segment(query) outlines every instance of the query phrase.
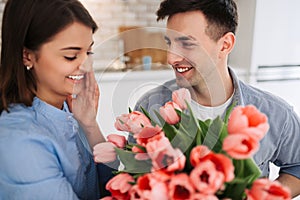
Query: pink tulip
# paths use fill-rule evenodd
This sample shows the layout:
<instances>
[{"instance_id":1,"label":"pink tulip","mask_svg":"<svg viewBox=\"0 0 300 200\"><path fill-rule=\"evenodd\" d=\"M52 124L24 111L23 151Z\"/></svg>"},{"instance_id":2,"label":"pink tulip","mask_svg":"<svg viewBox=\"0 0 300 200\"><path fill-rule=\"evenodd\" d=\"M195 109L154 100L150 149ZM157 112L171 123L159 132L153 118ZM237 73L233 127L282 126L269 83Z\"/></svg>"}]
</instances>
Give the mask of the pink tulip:
<instances>
[{"instance_id":1,"label":"pink tulip","mask_svg":"<svg viewBox=\"0 0 300 200\"><path fill-rule=\"evenodd\" d=\"M202 159L210 153L212 152L208 149L208 147L203 145L199 145L195 147L194 147L191 152L190 155L190 161L191 165L195 167L195 166L199 164L201 160Z\"/></svg>"},{"instance_id":2,"label":"pink tulip","mask_svg":"<svg viewBox=\"0 0 300 200\"><path fill-rule=\"evenodd\" d=\"M192 195L191 200L218 200L218 198L214 195L210 195L198 193L196 193ZM223 200L225 200L224 198Z\"/></svg>"},{"instance_id":3,"label":"pink tulip","mask_svg":"<svg viewBox=\"0 0 300 200\"><path fill-rule=\"evenodd\" d=\"M231 134L233 135L229 135L224 139L223 144L223 150L227 152L227 154L236 159L246 159L251 157L258 151L259 147L259 142L254 138L244 134Z\"/></svg>"},{"instance_id":4,"label":"pink tulip","mask_svg":"<svg viewBox=\"0 0 300 200\"><path fill-rule=\"evenodd\" d=\"M132 188L130 192L131 198L132 199L151 199L168 200L168 196L166 183L158 180L151 174L146 174L144 175L139 177L137 181L137 185Z\"/></svg>"},{"instance_id":5,"label":"pink tulip","mask_svg":"<svg viewBox=\"0 0 300 200\"><path fill-rule=\"evenodd\" d=\"M252 105L249 105L244 107L238 106L233 110L230 116L228 124L228 130L229 134L235 134L242 133L248 135L257 139L258 140L262 139L267 132L269 128L268 119L266 115L260 112L259 111L256 107Z\"/></svg>"},{"instance_id":6,"label":"pink tulip","mask_svg":"<svg viewBox=\"0 0 300 200\"><path fill-rule=\"evenodd\" d=\"M229 158L222 154L218 154L213 153L209 154L204 158L211 161L215 164L216 168L218 171L223 173L224 174L225 182L229 182L233 180L234 178L234 166L232 162Z\"/></svg>"},{"instance_id":7,"label":"pink tulip","mask_svg":"<svg viewBox=\"0 0 300 200\"><path fill-rule=\"evenodd\" d=\"M112 196L113 197L117 199L128 200L129 200L130 196L129 195L129 190L130 190L132 186L130 183L130 182L134 182L134 178L128 174L126 173L121 173L115 176L111 179L109 181L106 185L106 189L109 190Z\"/></svg>"},{"instance_id":8,"label":"pink tulip","mask_svg":"<svg viewBox=\"0 0 300 200\"><path fill-rule=\"evenodd\" d=\"M172 176L170 181L169 184L169 195L170 199L178 200L182 199L182 200L191 198L195 192L194 188L190 182L188 175L184 173L180 173L182 174L179 174Z\"/></svg>"},{"instance_id":9,"label":"pink tulip","mask_svg":"<svg viewBox=\"0 0 300 200\"><path fill-rule=\"evenodd\" d=\"M206 194L213 194L218 190L220 189L224 182L224 174L216 169L216 165L212 162L209 160L204 160L206 161L202 162L194 168L190 174L190 180L194 187L200 192Z\"/></svg>"},{"instance_id":10,"label":"pink tulip","mask_svg":"<svg viewBox=\"0 0 300 200\"><path fill-rule=\"evenodd\" d=\"M164 137L159 140L152 141L150 142L146 145L146 149L152 161L153 171L158 170L162 170L162 169L168 172L173 172L178 170L182 170L184 168L186 159L183 153L178 149L174 149L171 145L169 141L166 137Z\"/></svg>"},{"instance_id":11,"label":"pink tulip","mask_svg":"<svg viewBox=\"0 0 300 200\"><path fill-rule=\"evenodd\" d=\"M137 146L133 146L131 150L133 153L136 153L135 158L137 160L146 160L150 159L149 155L147 154L149 153L147 153L138 147Z\"/></svg>"},{"instance_id":12,"label":"pink tulip","mask_svg":"<svg viewBox=\"0 0 300 200\"><path fill-rule=\"evenodd\" d=\"M196 166L200 165L207 160L211 161L215 165L217 170L224 174L225 180L227 182L233 180L234 176L234 167L232 162L229 158L222 154L217 154L209 150L206 146L202 145L200 145L193 148L190 155L190 161L192 165L192 166L196 167Z\"/></svg>"},{"instance_id":13,"label":"pink tulip","mask_svg":"<svg viewBox=\"0 0 300 200\"><path fill-rule=\"evenodd\" d=\"M171 154L168 155L168 154L164 156L165 158L169 159L169 156L173 156L173 163L170 164L166 169L166 171L171 172L180 171L178 170L183 170L183 169L185 165L186 158L184 154L182 153L180 149L176 148L171 150Z\"/></svg>"},{"instance_id":14,"label":"pink tulip","mask_svg":"<svg viewBox=\"0 0 300 200\"><path fill-rule=\"evenodd\" d=\"M110 196L106 196L106 197L99 199L102 200L114 200L116 199Z\"/></svg>"},{"instance_id":15,"label":"pink tulip","mask_svg":"<svg viewBox=\"0 0 300 200\"><path fill-rule=\"evenodd\" d=\"M93 153L95 162L100 163L106 163L111 162L115 160L116 160L116 153L114 147L115 149L115 145L113 143L109 142L103 142L98 144L93 147Z\"/></svg>"},{"instance_id":16,"label":"pink tulip","mask_svg":"<svg viewBox=\"0 0 300 200\"><path fill-rule=\"evenodd\" d=\"M138 144L142 146L146 146L146 145L150 139L160 134L162 134L164 137L164 133L162 132L162 128L157 125L154 128L151 124L151 126L146 126L142 129L140 133L134 135L134 137L137 141Z\"/></svg>"},{"instance_id":17,"label":"pink tulip","mask_svg":"<svg viewBox=\"0 0 300 200\"><path fill-rule=\"evenodd\" d=\"M117 117L114 125L117 130L122 131L130 132L130 128L127 123L129 119L129 114L122 114L122 115Z\"/></svg>"},{"instance_id":18,"label":"pink tulip","mask_svg":"<svg viewBox=\"0 0 300 200\"><path fill-rule=\"evenodd\" d=\"M263 178L255 180L250 190L246 190L247 198L249 200L268 200L277 199L286 200L290 200L291 198L290 190L286 187L282 186L278 181L272 181L266 178Z\"/></svg>"},{"instance_id":19,"label":"pink tulip","mask_svg":"<svg viewBox=\"0 0 300 200\"><path fill-rule=\"evenodd\" d=\"M177 112L174 110L176 109L181 111L180 107L175 103L173 102L167 102L164 106L160 107L159 112L163 119L169 124L174 125L172 124L177 124L180 120L180 116L178 116Z\"/></svg>"},{"instance_id":20,"label":"pink tulip","mask_svg":"<svg viewBox=\"0 0 300 200\"><path fill-rule=\"evenodd\" d=\"M131 189L129 191L130 200L143 200L143 196L142 198L143 194L141 190L140 191L138 185L133 185Z\"/></svg>"},{"instance_id":21,"label":"pink tulip","mask_svg":"<svg viewBox=\"0 0 300 200\"><path fill-rule=\"evenodd\" d=\"M191 95L188 89L184 88L182 88L177 90L172 93L172 99L182 110L186 110L187 109L187 105L186 102L189 103L191 102Z\"/></svg>"},{"instance_id":22,"label":"pink tulip","mask_svg":"<svg viewBox=\"0 0 300 200\"><path fill-rule=\"evenodd\" d=\"M173 173L169 173L163 170L158 170L156 171L155 171L151 173L153 177L157 180L161 182L168 182L171 178Z\"/></svg>"},{"instance_id":23,"label":"pink tulip","mask_svg":"<svg viewBox=\"0 0 300 200\"><path fill-rule=\"evenodd\" d=\"M124 114L116 118L115 127L117 130L130 132L134 134L136 134L140 133L144 126L151 126L151 123L149 119L142 113L138 111L135 111L128 114Z\"/></svg>"},{"instance_id":24,"label":"pink tulip","mask_svg":"<svg viewBox=\"0 0 300 200\"><path fill-rule=\"evenodd\" d=\"M112 143L119 148L124 148L126 144L127 140L126 140L125 136L115 134L111 134L107 136L107 140Z\"/></svg>"}]
</instances>

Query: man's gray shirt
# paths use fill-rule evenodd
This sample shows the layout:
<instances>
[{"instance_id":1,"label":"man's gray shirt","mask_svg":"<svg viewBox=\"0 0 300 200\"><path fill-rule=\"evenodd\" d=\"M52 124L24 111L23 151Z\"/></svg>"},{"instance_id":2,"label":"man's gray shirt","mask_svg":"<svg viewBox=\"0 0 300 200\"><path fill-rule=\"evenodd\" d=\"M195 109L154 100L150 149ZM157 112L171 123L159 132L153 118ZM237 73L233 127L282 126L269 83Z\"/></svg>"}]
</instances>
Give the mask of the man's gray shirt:
<instances>
[{"instance_id":1,"label":"man's gray shirt","mask_svg":"<svg viewBox=\"0 0 300 200\"><path fill-rule=\"evenodd\" d=\"M300 178L300 119L294 111L292 106L288 105L284 100L274 95L246 84L237 78L234 72L231 68L228 68L232 78L235 90L233 97L233 101L242 106L253 105L263 113L267 115L270 128L267 134L260 142L260 150L255 154L254 159L262 172L262 176L269 176L269 161L280 167L280 173L287 173ZM140 106L149 112L151 116L155 116L153 110L157 110L167 102L172 100L172 91L179 89L174 79L163 84L149 91L140 98L135 107L135 110L140 110Z\"/></svg>"}]
</instances>

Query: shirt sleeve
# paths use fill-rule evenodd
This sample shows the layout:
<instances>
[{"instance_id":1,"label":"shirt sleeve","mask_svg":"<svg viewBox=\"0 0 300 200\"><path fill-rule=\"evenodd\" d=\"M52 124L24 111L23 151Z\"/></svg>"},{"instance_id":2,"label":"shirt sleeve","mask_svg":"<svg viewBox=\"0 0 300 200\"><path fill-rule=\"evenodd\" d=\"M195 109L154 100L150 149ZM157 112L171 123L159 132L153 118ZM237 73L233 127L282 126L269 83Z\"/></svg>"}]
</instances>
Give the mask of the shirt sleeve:
<instances>
[{"instance_id":1,"label":"shirt sleeve","mask_svg":"<svg viewBox=\"0 0 300 200\"><path fill-rule=\"evenodd\" d=\"M298 138L300 138L300 120L298 116L292 111L291 111L286 123L285 127L283 127L283 133L281 138L279 138L280 142L279 144L278 155L277 159L274 164L280 167L280 173L286 173L294 176L300 179L300 147Z\"/></svg>"},{"instance_id":2,"label":"shirt sleeve","mask_svg":"<svg viewBox=\"0 0 300 200\"><path fill-rule=\"evenodd\" d=\"M49 139L41 137L37 138L26 136L26 134L20 134L19 137L12 137L8 136L0 138L0 195L0 199L55 199L74 200L78 198L74 192L70 183L69 183L61 169L59 160L55 148Z\"/></svg>"}]
</instances>

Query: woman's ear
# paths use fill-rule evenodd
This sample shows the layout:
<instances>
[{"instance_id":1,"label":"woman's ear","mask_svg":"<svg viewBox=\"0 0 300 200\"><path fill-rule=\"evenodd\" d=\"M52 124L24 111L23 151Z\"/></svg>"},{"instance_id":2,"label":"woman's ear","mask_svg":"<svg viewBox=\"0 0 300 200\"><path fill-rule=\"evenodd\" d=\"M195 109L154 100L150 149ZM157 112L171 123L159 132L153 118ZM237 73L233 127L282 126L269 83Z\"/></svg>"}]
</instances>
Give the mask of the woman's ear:
<instances>
[{"instance_id":1,"label":"woman's ear","mask_svg":"<svg viewBox=\"0 0 300 200\"><path fill-rule=\"evenodd\" d=\"M27 68L27 69L29 68L30 70L33 66L34 53L30 50L26 48L24 48L23 51L23 63Z\"/></svg>"},{"instance_id":2,"label":"woman's ear","mask_svg":"<svg viewBox=\"0 0 300 200\"><path fill-rule=\"evenodd\" d=\"M236 38L235 39L235 35L231 32L226 33L219 41L220 43L220 56L224 56L225 54L225 56L229 54L232 50L234 46Z\"/></svg>"}]
</instances>

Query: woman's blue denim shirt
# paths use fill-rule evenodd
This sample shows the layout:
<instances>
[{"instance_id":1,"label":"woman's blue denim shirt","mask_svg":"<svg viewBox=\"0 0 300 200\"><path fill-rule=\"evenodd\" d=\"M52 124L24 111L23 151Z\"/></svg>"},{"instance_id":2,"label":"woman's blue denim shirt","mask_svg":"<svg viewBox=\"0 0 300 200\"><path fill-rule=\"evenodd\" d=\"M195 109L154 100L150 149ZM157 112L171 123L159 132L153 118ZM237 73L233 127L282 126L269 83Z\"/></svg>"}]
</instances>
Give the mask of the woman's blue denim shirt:
<instances>
[{"instance_id":1,"label":"woman's blue denim shirt","mask_svg":"<svg viewBox=\"0 0 300 200\"><path fill-rule=\"evenodd\" d=\"M64 105L64 110L60 110L46 103L35 97L31 107L27 107L21 104L10 105L9 112L3 111L0 117L0 199L54 199L58 200L79 199L99 199L99 190L97 180L97 174L93 160L87 140L82 130L73 116L69 111L66 102Z\"/></svg>"}]
</instances>

